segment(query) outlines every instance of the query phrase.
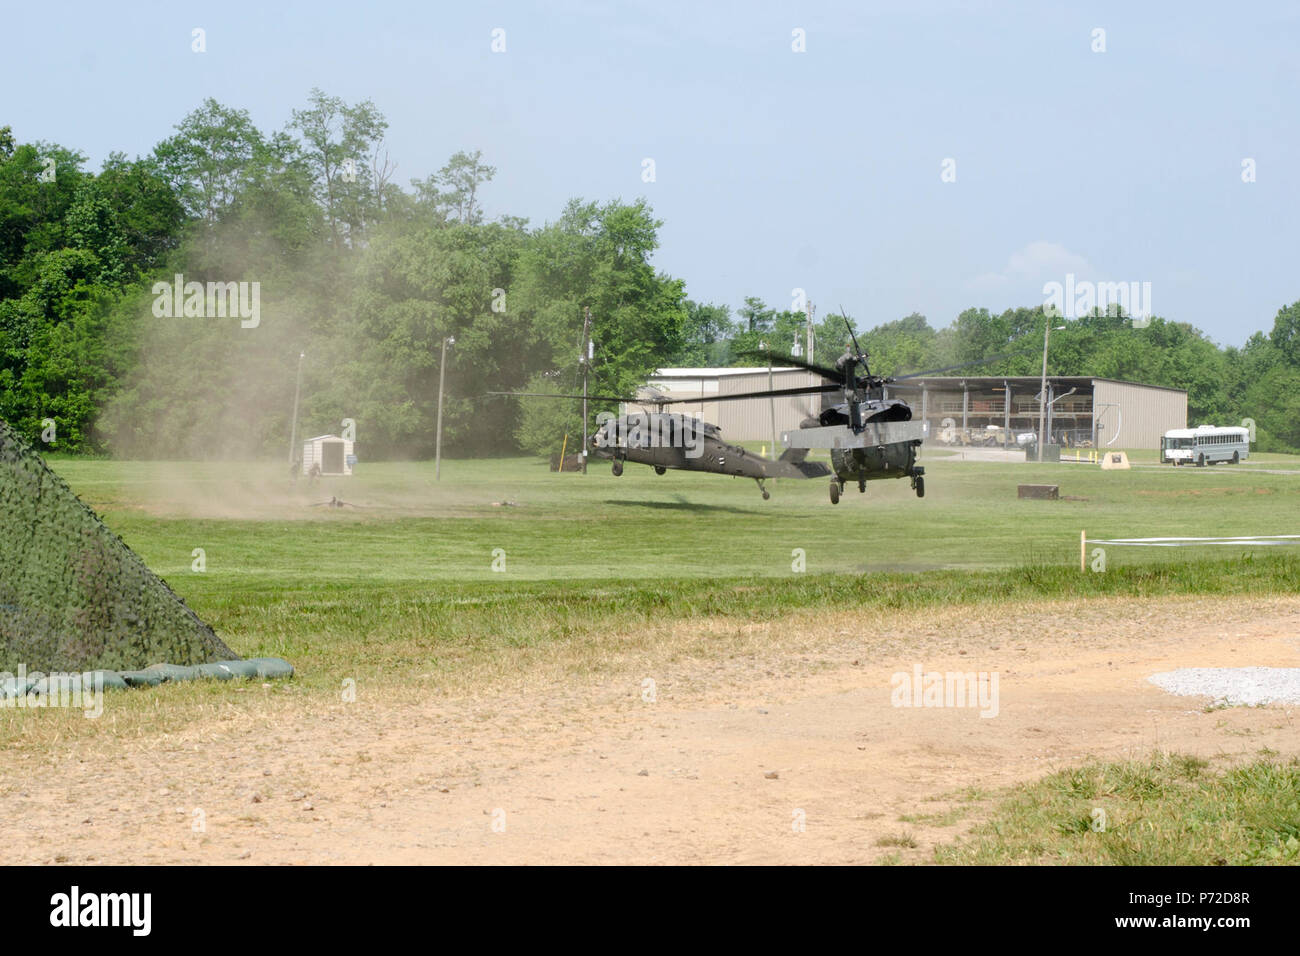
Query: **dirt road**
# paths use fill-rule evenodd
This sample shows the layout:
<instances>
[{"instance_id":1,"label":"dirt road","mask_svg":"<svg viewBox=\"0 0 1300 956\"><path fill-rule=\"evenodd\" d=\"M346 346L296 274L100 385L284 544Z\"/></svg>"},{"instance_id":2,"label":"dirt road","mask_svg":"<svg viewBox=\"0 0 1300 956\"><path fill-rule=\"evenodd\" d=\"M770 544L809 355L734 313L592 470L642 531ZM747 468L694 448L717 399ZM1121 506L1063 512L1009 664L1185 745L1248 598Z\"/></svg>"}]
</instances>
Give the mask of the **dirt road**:
<instances>
[{"instance_id":1,"label":"dirt road","mask_svg":"<svg viewBox=\"0 0 1300 956\"><path fill-rule=\"evenodd\" d=\"M1182 598L905 614L881 620L864 613L743 627L717 621L679 625L648 652L616 658L595 677L575 677L560 657L467 696L444 697L433 687L392 696L357 687L357 700L288 708L233 696L229 712L170 736L106 744L81 740L45 761L8 762L0 781L0 836L8 862L187 863L860 863L897 852L904 862L927 862L935 844L954 840L979 818L982 803L956 800L961 791L989 792L1092 757L1146 756L1158 748L1205 755L1253 755L1266 746L1287 756L1300 751L1294 710L1282 707L1207 710L1203 700L1172 697L1145 681L1152 672L1190 666L1300 666L1300 598L1215 601ZM897 707L890 704L893 674L921 670L998 673L997 716L969 707ZM890 845L904 829L915 838L915 848ZM943 811L961 805L967 812L948 820Z\"/></svg>"}]
</instances>

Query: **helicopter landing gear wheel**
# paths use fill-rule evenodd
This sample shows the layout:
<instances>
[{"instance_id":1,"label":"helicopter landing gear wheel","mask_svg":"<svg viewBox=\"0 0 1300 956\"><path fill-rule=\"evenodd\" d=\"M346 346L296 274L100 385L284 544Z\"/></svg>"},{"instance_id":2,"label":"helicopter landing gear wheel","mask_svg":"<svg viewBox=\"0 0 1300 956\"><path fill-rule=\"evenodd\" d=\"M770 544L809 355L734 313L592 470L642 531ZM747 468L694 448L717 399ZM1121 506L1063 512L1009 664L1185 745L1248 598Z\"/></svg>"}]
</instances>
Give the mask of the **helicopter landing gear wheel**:
<instances>
[{"instance_id":1,"label":"helicopter landing gear wheel","mask_svg":"<svg viewBox=\"0 0 1300 956\"><path fill-rule=\"evenodd\" d=\"M770 499L770 492L765 489L762 489L762 497L765 501Z\"/></svg>"},{"instance_id":2,"label":"helicopter landing gear wheel","mask_svg":"<svg viewBox=\"0 0 1300 956\"><path fill-rule=\"evenodd\" d=\"M763 500L770 500L770 492L764 487L764 479L756 478L755 481L761 493Z\"/></svg>"},{"instance_id":3,"label":"helicopter landing gear wheel","mask_svg":"<svg viewBox=\"0 0 1300 956\"><path fill-rule=\"evenodd\" d=\"M612 465L612 472L613 476L618 477L622 475L623 471L623 464L620 460L615 460Z\"/></svg>"},{"instance_id":4,"label":"helicopter landing gear wheel","mask_svg":"<svg viewBox=\"0 0 1300 956\"><path fill-rule=\"evenodd\" d=\"M837 480L831 480L829 487L829 492L830 500L833 505L838 503L840 499L841 488Z\"/></svg>"},{"instance_id":5,"label":"helicopter landing gear wheel","mask_svg":"<svg viewBox=\"0 0 1300 956\"><path fill-rule=\"evenodd\" d=\"M918 498L923 498L925 494L925 486L923 477L919 476L915 478L913 487Z\"/></svg>"},{"instance_id":6,"label":"helicopter landing gear wheel","mask_svg":"<svg viewBox=\"0 0 1300 956\"><path fill-rule=\"evenodd\" d=\"M667 469L662 466L655 466L654 470L657 475L661 475L665 474Z\"/></svg>"},{"instance_id":7,"label":"helicopter landing gear wheel","mask_svg":"<svg viewBox=\"0 0 1300 956\"><path fill-rule=\"evenodd\" d=\"M865 483L866 485L865 479L860 479L858 483L858 488L860 493L865 493Z\"/></svg>"}]
</instances>

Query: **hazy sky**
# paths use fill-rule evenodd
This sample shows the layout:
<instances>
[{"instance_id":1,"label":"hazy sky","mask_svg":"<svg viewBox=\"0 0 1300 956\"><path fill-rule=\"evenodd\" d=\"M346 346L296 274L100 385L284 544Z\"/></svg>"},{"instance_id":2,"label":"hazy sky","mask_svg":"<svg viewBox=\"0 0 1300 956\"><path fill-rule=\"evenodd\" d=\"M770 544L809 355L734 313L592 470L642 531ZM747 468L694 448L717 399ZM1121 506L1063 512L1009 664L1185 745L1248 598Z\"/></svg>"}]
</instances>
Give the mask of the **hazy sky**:
<instances>
[{"instance_id":1,"label":"hazy sky","mask_svg":"<svg viewBox=\"0 0 1300 956\"><path fill-rule=\"evenodd\" d=\"M7 4L0 118L21 141L51 140L87 153L95 170L111 150L145 154L207 96L248 111L262 130L281 129L314 85L351 102L371 98L391 123L387 141L401 183L435 172L454 151L480 149L499 173L485 194L487 212L554 220L568 198L647 198L664 223L656 265L686 281L690 298L738 306L748 294L787 308L794 288L806 289L821 315L842 305L866 327L919 310L940 328L967 306L1039 305L1047 281L1150 282L1154 313L1196 325L1222 344L1239 344L1300 295L1300 78L1300 4L1100 3L582 3L223 3ZM195 27L206 30L206 53L190 50ZM941 182L944 160L955 160L956 182ZM1256 182L1242 182L1244 159L1254 160ZM497 28L505 30L505 53L490 49ZM642 181L645 159L653 159L655 182ZM806 52L794 52L796 30L804 30Z\"/></svg>"}]
</instances>

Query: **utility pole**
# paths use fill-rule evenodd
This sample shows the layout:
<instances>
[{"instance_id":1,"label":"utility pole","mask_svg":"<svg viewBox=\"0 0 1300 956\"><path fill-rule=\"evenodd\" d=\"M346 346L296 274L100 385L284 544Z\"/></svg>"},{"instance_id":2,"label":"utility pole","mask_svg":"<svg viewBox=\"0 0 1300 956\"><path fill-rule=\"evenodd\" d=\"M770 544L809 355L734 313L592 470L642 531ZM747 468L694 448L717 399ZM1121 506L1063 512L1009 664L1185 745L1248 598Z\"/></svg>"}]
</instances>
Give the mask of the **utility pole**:
<instances>
[{"instance_id":1,"label":"utility pole","mask_svg":"<svg viewBox=\"0 0 1300 956\"><path fill-rule=\"evenodd\" d=\"M442 341L439 375L438 398L435 456L435 481L440 480L440 465L442 426L442 419L446 352L448 345L454 345L454 336L447 336Z\"/></svg>"},{"instance_id":2,"label":"utility pole","mask_svg":"<svg viewBox=\"0 0 1300 956\"><path fill-rule=\"evenodd\" d=\"M772 441L771 452L773 460L777 459L776 444L776 426L775 417L774 396L769 395L769 399L771 422L771 433ZM769 352L768 359L769 393L773 391L773 369L771 356ZM760 341L760 348L767 351L767 343Z\"/></svg>"},{"instance_id":3,"label":"utility pole","mask_svg":"<svg viewBox=\"0 0 1300 956\"><path fill-rule=\"evenodd\" d=\"M580 361L583 373L583 404L582 408L583 428L583 441L581 454L583 474L587 471L588 437L587 427L588 421L588 377L590 362L593 355L592 343L590 337L590 308L584 305L584 320L581 347Z\"/></svg>"},{"instance_id":4,"label":"utility pole","mask_svg":"<svg viewBox=\"0 0 1300 956\"><path fill-rule=\"evenodd\" d=\"M306 353L300 353L298 365L292 416L291 437L289 452L289 462L292 467L296 461L297 439L296 434L297 430L299 401L303 360Z\"/></svg>"},{"instance_id":5,"label":"utility pole","mask_svg":"<svg viewBox=\"0 0 1300 956\"><path fill-rule=\"evenodd\" d=\"M1056 316L1045 310L1045 321L1044 344L1041 381L1039 398L1040 402L1040 419L1037 440L1037 461L1042 463L1048 405L1047 384L1047 365L1049 334L1052 329L1052 322Z\"/></svg>"},{"instance_id":6,"label":"utility pole","mask_svg":"<svg viewBox=\"0 0 1300 956\"><path fill-rule=\"evenodd\" d=\"M814 305L810 300L806 300L806 313L807 317L805 334L806 340L806 345L805 350L806 360L810 363L814 361L814 338L813 323Z\"/></svg>"}]
</instances>

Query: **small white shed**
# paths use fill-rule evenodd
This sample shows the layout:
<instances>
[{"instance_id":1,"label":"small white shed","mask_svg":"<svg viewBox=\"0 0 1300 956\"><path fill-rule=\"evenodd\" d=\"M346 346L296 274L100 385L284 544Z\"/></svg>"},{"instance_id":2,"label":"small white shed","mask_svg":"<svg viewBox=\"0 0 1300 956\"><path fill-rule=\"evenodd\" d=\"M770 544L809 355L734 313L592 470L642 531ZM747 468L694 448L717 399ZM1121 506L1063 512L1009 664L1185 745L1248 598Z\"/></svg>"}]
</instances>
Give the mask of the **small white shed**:
<instances>
[{"instance_id":1,"label":"small white shed","mask_svg":"<svg viewBox=\"0 0 1300 956\"><path fill-rule=\"evenodd\" d=\"M302 474L310 476L315 467L319 466L319 474L323 476L352 476L355 461L354 442L332 435L323 435L308 439L304 442L302 458Z\"/></svg>"}]
</instances>

